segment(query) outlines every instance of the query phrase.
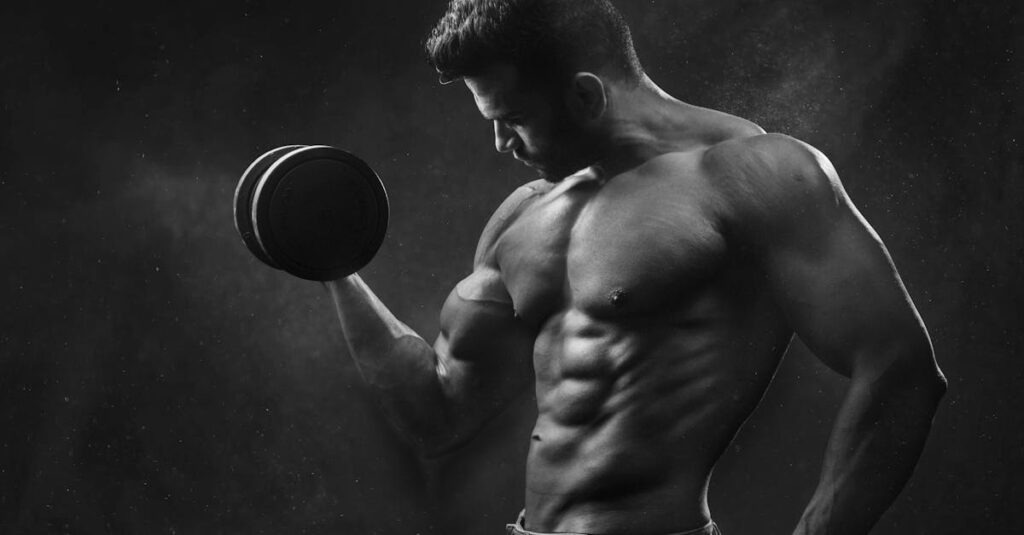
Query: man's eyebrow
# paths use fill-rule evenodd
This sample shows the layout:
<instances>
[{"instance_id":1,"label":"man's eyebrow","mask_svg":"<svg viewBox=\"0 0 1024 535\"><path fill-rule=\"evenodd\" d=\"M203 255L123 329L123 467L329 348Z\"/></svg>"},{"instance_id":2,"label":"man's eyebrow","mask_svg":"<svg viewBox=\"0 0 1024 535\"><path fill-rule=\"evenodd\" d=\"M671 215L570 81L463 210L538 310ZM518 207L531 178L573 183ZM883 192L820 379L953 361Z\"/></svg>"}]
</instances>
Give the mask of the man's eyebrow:
<instances>
[{"instance_id":1,"label":"man's eyebrow","mask_svg":"<svg viewBox=\"0 0 1024 535\"><path fill-rule=\"evenodd\" d=\"M490 121L504 121L517 116L521 113L517 110L503 110L494 113L488 114L483 114L484 119Z\"/></svg>"}]
</instances>

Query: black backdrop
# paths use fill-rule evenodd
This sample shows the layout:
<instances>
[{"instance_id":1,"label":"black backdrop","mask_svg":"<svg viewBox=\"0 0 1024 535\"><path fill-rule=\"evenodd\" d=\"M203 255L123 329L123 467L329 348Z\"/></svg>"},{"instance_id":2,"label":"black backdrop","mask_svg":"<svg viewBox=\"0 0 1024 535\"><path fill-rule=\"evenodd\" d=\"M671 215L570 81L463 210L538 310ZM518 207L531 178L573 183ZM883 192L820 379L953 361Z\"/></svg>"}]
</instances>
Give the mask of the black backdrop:
<instances>
[{"instance_id":1,"label":"black backdrop","mask_svg":"<svg viewBox=\"0 0 1024 535\"><path fill-rule=\"evenodd\" d=\"M396 313L429 338L436 332L436 313L449 288L468 271L475 240L491 209L530 174L492 150L489 125L480 119L464 87L437 85L419 50L424 34L443 9L442 1L180 2L145 7L126 3L6 5L0 19L0 266L0 533L496 533L521 507L522 461L531 414L526 396L462 454L421 467L388 429L347 357L321 287L267 269L242 248L231 223L231 198L237 174L266 148L288 143L326 143L346 148L369 160L389 185L394 217L386 245L363 274ZM855 202L884 237L927 324L951 386L915 476L875 533L1020 533L1024 526L1022 464L1021 266L1024 255L1021 104L1024 32L1014 2L894 1L884 2L619 0L649 74L680 99L747 117L816 145L832 158ZM718 466L711 490L712 512L727 534L784 533L794 524L815 483L822 449L845 383L797 346L789 355L764 401Z\"/></svg>"}]
</instances>

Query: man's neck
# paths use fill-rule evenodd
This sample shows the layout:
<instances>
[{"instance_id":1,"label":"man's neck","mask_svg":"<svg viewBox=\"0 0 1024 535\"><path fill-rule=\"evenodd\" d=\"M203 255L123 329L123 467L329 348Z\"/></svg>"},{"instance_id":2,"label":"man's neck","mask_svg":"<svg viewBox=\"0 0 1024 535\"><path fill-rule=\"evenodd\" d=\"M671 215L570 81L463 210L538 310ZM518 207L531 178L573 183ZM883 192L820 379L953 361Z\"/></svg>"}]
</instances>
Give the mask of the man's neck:
<instances>
[{"instance_id":1,"label":"man's neck","mask_svg":"<svg viewBox=\"0 0 1024 535\"><path fill-rule=\"evenodd\" d=\"M608 84L608 107L602 127L606 141L601 150L602 156L592 165L607 174L615 174L638 165L659 155L678 150L681 141L689 137L688 132L693 130L692 111L694 107L677 100L657 86L651 79L645 75L636 87L618 83Z\"/></svg>"}]
</instances>

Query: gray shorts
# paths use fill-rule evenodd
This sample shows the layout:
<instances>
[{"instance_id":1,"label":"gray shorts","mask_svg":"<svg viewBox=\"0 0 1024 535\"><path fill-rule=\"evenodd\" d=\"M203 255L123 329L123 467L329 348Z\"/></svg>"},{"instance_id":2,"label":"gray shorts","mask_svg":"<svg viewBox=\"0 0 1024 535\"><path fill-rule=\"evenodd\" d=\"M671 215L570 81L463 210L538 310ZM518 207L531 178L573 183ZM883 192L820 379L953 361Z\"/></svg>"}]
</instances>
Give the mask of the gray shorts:
<instances>
[{"instance_id":1,"label":"gray shorts","mask_svg":"<svg viewBox=\"0 0 1024 535\"><path fill-rule=\"evenodd\" d=\"M556 534L536 532L526 530L524 526L525 518L525 510L520 512L515 523L506 525L506 531L507 535L588 535L585 534L562 532ZM709 522L708 524L700 528L679 532L670 533L664 535L722 535L715 522Z\"/></svg>"}]
</instances>

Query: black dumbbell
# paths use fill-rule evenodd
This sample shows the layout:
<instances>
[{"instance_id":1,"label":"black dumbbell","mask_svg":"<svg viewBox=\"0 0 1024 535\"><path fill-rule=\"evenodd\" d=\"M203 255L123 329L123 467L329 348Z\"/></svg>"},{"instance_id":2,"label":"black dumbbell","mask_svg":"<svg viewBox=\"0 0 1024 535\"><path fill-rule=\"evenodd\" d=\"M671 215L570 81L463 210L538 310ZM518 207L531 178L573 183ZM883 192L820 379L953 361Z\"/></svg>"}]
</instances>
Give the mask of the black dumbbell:
<instances>
[{"instance_id":1,"label":"black dumbbell","mask_svg":"<svg viewBox=\"0 0 1024 535\"><path fill-rule=\"evenodd\" d=\"M248 249L265 264L307 280L324 281L344 277L364 267L378 251L386 233L389 214L388 199L381 180L365 162L348 152L329 146L288 145L271 150L257 158L244 172L236 188L234 199L235 225Z\"/></svg>"}]
</instances>

